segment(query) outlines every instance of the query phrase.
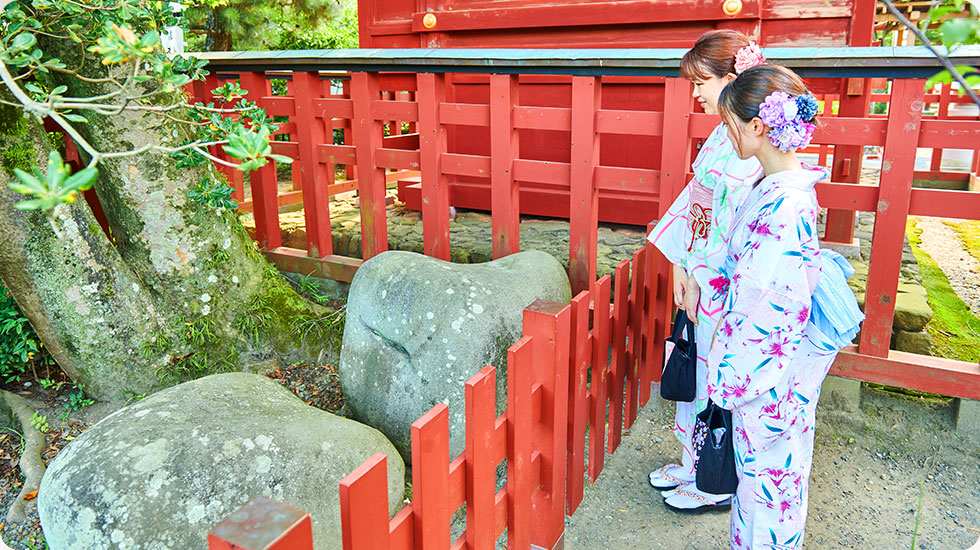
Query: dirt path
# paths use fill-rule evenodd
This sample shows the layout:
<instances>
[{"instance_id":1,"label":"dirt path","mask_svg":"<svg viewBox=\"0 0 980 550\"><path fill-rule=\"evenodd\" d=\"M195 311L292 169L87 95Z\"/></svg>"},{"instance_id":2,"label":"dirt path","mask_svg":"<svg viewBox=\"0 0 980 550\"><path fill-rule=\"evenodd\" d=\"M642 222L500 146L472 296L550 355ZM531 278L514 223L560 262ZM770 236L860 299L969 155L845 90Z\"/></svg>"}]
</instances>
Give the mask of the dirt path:
<instances>
[{"instance_id":1,"label":"dirt path","mask_svg":"<svg viewBox=\"0 0 980 550\"><path fill-rule=\"evenodd\" d=\"M918 228L922 230L920 249L931 256L943 271L957 295L967 304L973 314L980 317L980 262L967 252L956 233L939 218L917 218L915 222Z\"/></svg>"},{"instance_id":2,"label":"dirt path","mask_svg":"<svg viewBox=\"0 0 980 550\"><path fill-rule=\"evenodd\" d=\"M911 548L920 483L924 481L921 513L916 549L963 550L976 544L980 534L980 448L925 419L943 418L944 410L911 403L897 411L866 403L864 412L819 411L805 549L855 548L894 549ZM566 549L684 549L707 550L728 548L729 512L689 515L669 511L646 481L647 473L666 462L678 462L679 446L671 432L672 406L659 404L654 396L615 455L606 458L605 469L595 485L586 487L585 498L577 513L567 520ZM915 426L930 426L925 431Z\"/></svg>"}]
</instances>

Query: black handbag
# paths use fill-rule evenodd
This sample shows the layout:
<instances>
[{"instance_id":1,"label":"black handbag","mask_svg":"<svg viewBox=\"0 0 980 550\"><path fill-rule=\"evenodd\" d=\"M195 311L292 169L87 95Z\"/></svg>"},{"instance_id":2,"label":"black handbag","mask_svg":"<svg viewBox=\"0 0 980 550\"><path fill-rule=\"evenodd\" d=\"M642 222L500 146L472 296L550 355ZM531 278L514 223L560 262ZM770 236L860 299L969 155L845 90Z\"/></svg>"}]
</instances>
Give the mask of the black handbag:
<instances>
[{"instance_id":1,"label":"black handbag","mask_svg":"<svg viewBox=\"0 0 980 550\"><path fill-rule=\"evenodd\" d=\"M665 399L676 401L689 402L694 401L696 396L696 372L697 350L695 340L695 326L683 310L678 310L675 317L671 336L665 340L665 357L660 389L661 396ZM684 335L685 328L687 335L685 340Z\"/></svg>"},{"instance_id":2,"label":"black handbag","mask_svg":"<svg viewBox=\"0 0 980 550\"><path fill-rule=\"evenodd\" d=\"M730 494L735 493L738 483L734 457L732 421L732 412L719 407L709 400L707 408L698 414L693 434L697 450L696 471L696 488L702 492L714 494Z\"/></svg>"}]
</instances>

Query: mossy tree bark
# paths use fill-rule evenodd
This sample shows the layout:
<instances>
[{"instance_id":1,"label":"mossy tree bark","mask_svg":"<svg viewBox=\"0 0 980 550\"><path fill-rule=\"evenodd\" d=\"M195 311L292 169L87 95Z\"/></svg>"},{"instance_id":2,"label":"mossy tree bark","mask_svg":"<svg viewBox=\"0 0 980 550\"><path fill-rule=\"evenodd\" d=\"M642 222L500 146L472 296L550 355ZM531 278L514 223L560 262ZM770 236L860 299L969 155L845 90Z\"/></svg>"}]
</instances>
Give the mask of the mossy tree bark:
<instances>
[{"instance_id":1,"label":"mossy tree bark","mask_svg":"<svg viewBox=\"0 0 980 550\"><path fill-rule=\"evenodd\" d=\"M0 194L0 276L62 368L92 396L104 400L142 394L184 380L219 371L248 369L272 359L315 361L330 357L339 347L339 337L328 320L331 312L300 297L257 250L234 214L191 201L186 193L198 180L219 178L212 167L182 171L165 155L144 154L101 161L95 188L110 225L113 243L104 235L84 200L68 205L55 222L62 235L58 236L43 213L17 211L12 206L24 197L1 185ZM127 111L111 117L89 116L85 137L101 151L129 150L148 144L175 144L186 129L153 113ZM42 167L51 146L40 124L13 107L0 106L0 159L9 182L14 168Z\"/></svg>"}]
</instances>

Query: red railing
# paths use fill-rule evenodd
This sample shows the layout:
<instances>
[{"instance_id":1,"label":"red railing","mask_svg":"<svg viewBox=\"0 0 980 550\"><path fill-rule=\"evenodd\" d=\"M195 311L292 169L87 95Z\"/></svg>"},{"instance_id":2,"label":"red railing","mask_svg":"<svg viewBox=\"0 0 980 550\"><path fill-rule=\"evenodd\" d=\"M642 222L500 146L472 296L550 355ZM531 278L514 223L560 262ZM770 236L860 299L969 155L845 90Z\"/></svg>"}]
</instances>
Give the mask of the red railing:
<instances>
[{"instance_id":1,"label":"red railing","mask_svg":"<svg viewBox=\"0 0 980 550\"><path fill-rule=\"evenodd\" d=\"M283 129L297 140L274 147L297 154L309 242L306 251L280 247L273 168L251 178L257 237L267 256L283 269L349 281L361 260L332 255L328 198L334 164L356 165L364 260L386 249L385 186L388 169L421 171L424 248L428 255L448 260L450 187L456 177L488 177L491 197L493 256L499 257L519 250L519 214L528 198L569 196L569 274L576 296L569 307L536 306L525 313L525 337L512 348L508 360L508 411L493 418L493 368L485 369L467 383L467 443L465 452L450 462L445 408L436 407L412 426L415 501L388 521L384 459L376 456L342 482L345 548L449 548L449 514L466 503L467 529L451 548L487 548L505 529L513 547L551 547L560 540L563 514L573 512L581 498L584 476L594 480L602 468L604 453L613 451L650 395L650 383L659 379L658 364L670 309L670 267L649 245L615 268L615 276L596 279L596 238L600 192L624 189L657 202L649 218L660 218L687 180L693 141L707 137L719 120L692 110L690 82L675 76L653 78L664 86L663 98L645 110L603 109L602 74L632 70L640 74L676 72L676 57L651 56L643 62L616 52L558 54L488 52L482 57L432 51L412 54L394 52L333 54L317 58L248 62L240 55L212 58L212 71L241 75L243 87L259 91L257 100L271 115L290 116L294 125ZM876 213L866 294L866 321L858 344L842 351L831 373L959 397L980 398L980 365L889 350L906 221L909 215L980 219L980 192L913 189L915 148L976 148L980 142L980 121L923 118L927 98L923 76L936 69L932 61L890 49L830 52L767 49L768 58L799 70L818 93L834 94L852 88L843 78L890 77L887 117L869 116L866 107L826 118L813 143L834 146L834 174L816 187L821 205L839 214L828 218L827 236L852 233L854 210ZM658 169L603 165L598 146L605 134L662 137ZM521 105L519 72L572 72L567 107ZM568 138L568 162L528 159L520 157L519 134L528 129L557 131ZM445 72L486 71L489 100L482 104L454 102ZM489 155L455 153L447 139L447 128L462 125L488 128ZM352 68L349 98L328 95L314 68L337 68L342 57ZM883 167L878 185L859 185L857 177L863 146L883 148ZM293 68L289 97L269 97L262 70ZM419 134L417 146L403 135L385 144L384 121L415 123ZM345 126L352 130L341 146L326 140L326 128ZM495 467L507 458L507 486L495 492ZM526 181L551 189L553 194L524 195ZM383 92L403 92L400 100L384 99ZM977 54L957 63L978 64Z\"/></svg>"}]
</instances>

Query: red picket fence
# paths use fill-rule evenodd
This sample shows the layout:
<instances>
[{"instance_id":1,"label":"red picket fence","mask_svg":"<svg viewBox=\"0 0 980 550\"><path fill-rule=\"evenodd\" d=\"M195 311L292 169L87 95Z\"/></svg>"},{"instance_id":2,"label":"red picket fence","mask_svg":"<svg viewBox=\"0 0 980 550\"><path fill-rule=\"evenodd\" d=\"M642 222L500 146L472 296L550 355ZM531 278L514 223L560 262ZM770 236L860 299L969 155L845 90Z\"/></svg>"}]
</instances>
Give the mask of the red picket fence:
<instances>
[{"instance_id":1,"label":"red picket fence","mask_svg":"<svg viewBox=\"0 0 980 550\"><path fill-rule=\"evenodd\" d=\"M466 450L452 460L449 454L448 406L440 403L412 424L413 501L389 520L386 457L380 452L352 472L339 483L344 549L489 549L506 529L509 548L555 548L563 536L565 514L573 514L583 498L585 478L593 483L602 471L605 453L613 453L650 397L651 383L659 379L662 341L650 338L649 299L655 295L654 258L650 248L643 248L616 266L614 279L607 275L598 280L594 291L582 291L567 305L537 300L524 311L523 337L507 351L507 411L495 416L495 367L489 365L465 383ZM466 530L455 542L450 542L450 520L453 512L466 505ZM227 524L218 529L225 538L213 536L212 550L232 544L237 530ZM506 484L497 491L496 470L506 460ZM289 522L287 529L308 529L305 525ZM293 546L294 550L309 550L304 546Z\"/></svg>"}]
</instances>

